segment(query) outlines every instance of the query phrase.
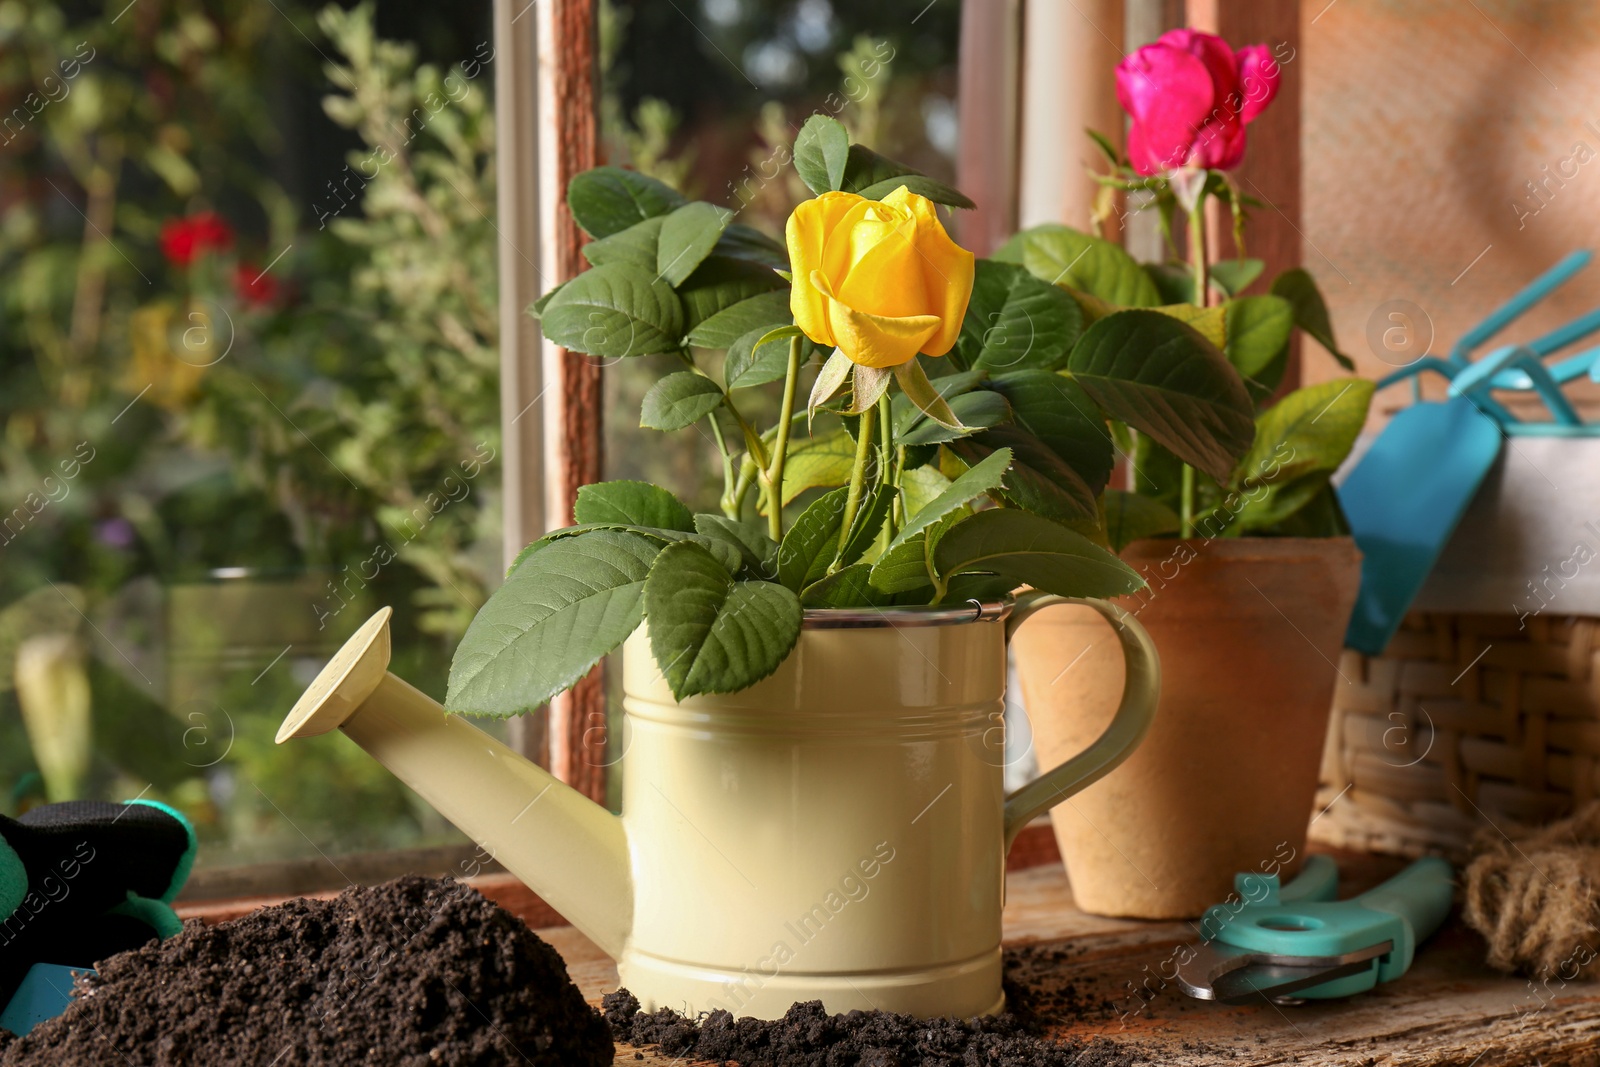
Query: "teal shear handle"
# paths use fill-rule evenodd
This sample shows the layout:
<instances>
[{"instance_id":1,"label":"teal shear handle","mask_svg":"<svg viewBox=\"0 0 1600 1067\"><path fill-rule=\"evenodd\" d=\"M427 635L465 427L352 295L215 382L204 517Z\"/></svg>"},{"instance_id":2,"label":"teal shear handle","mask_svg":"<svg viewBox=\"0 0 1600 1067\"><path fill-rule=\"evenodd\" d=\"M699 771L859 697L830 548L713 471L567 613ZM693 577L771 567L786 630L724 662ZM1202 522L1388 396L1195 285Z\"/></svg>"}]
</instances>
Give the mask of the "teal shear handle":
<instances>
[{"instance_id":1,"label":"teal shear handle","mask_svg":"<svg viewBox=\"0 0 1600 1067\"><path fill-rule=\"evenodd\" d=\"M1245 874L1237 878L1242 897L1264 897L1259 902L1213 906L1202 920L1202 931L1212 941L1263 955L1289 966L1308 966L1370 954L1372 963L1363 970L1295 993L1300 999L1347 996L1401 976L1410 967L1418 944L1438 929L1449 913L1454 893L1452 866L1435 856L1420 859L1381 885L1347 901L1333 900L1338 873L1332 859L1313 855L1298 878L1279 891L1275 877Z\"/></svg>"},{"instance_id":2,"label":"teal shear handle","mask_svg":"<svg viewBox=\"0 0 1600 1067\"><path fill-rule=\"evenodd\" d=\"M1417 861L1390 880L1354 898L1352 902L1377 914L1392 917L1402 924L1402 932L1395 940L1396 948L1386 963L1386 971L1380 973L1378 981L1386 981L1403 973L1411 964L1417 945L1440 927L1449 914L1454 894L1453 872L1449 863L1437 857L1426 857Z\"/></svg>"}]
</instances>

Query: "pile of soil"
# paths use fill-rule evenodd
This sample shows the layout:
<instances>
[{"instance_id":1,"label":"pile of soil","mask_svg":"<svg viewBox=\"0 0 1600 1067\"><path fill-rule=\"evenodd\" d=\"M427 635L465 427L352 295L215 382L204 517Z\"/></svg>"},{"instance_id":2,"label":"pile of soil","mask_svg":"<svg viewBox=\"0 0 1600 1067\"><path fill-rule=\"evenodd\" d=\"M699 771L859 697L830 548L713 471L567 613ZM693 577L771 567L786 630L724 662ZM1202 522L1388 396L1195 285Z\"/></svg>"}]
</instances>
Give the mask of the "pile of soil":
<instances>
[{"instance_id":1,"label":"pile of soil","mask_svg":"<svg viewBox=\"0 0 1600 1067\"><path fill-rule=\"evenodd\" d=\"M667 1008L644 1014L638 1000L624 988L603 998L604 1015L616 1040L638 1047L657 1045L665 1054L689 1060L766 1067L1070 1067L1128 1067L1149 1061L1133 1047L1098 1038L1088 1042L1053 1042L1035 1035L1019 1017L1010 1014L987 1018L922 1020L913 1016L879 1011L858 1011L829 1016L817 1001L796 1004L779 1020L736 1019L722 1010L693 1021Z\"/></svg>"},{"instance_id":2,"label":"pile of soil","mask_svg":"<svg viewBox=\"0 0 1600 1067\"><path fill-rule=\"evenodd\" d=\"M330 901L295 900L213 928L192 921L176 938L104 960L64 1015L7 1044L0 1038L0 1067L132 1062L144 1067L239 1064L319 1067L367 1062L405 1067L515 1063L535 1067L609 1067L615 1052L603 1019L585 1004L558 954L512 915L459 882L411 877L370 888L354 888Z\"/></svg>"}]
</instances>

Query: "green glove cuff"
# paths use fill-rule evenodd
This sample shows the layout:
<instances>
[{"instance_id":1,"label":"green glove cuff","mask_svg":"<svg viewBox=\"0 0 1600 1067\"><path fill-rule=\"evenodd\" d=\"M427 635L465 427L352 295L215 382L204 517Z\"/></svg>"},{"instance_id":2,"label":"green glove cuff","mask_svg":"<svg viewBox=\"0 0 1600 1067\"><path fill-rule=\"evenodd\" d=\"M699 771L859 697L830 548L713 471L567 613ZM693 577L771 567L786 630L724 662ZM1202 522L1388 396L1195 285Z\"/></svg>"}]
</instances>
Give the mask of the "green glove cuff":
<instances>
[{"instance_id":1,"label":"green glove cuff","mask_svg":"<svg viewBox=\"0 0 1600 1067\"><path fill-rule=\"evenodd\" d=\"M22 904L28 893L28 879L26 867L19 855L0 836L0 922L9 919Z\"/></svg>"},{"instance_id":2,"label":"green glove cuff","mask_svg":"<svg viewBox=\"0 0 1600 1067\"><path fill-rule=\"evenodd\" d=\"M170 884L159 900L170 905L178 896L191 873L196 860L199 844L196 832L190 820L179 810L162 802L148 799L136 799L125 802L131 805L140 805L152 807L165 813L177 820L185 829L188 840L188 847L175 866ZM163 937L171 936L163 933Z\"/></svg>"},{"instance_id":3,"label":"green glove cuff","mask_svg":"<svg viewBox=\"0 0 1600 1067\"><path fill-rule=\"evenodd\" d=\"M123 915L139 921L152 928L161 940L169 939L182 931L183 922L166 902L138 896L130 892L126 901L111 910L112 914Z\"/></svg>"}]
</instances>

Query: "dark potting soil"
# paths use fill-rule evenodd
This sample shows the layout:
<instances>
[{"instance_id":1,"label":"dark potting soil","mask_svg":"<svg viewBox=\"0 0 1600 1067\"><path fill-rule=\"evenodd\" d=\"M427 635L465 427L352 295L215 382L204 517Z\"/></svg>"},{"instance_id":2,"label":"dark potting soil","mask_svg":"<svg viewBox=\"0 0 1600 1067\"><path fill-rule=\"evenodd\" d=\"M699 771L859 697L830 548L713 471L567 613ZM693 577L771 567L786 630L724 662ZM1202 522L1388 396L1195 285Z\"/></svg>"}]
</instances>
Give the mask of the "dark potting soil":
<instances>
[{"instance_id":1,"label":"dark potting soil","mask_svg":"<svg viewBox=\"0 0 1600 1067\"><path fill-rule=\"evenodd\" d=\"M720 1010L693 1021L667 1008L644 1014L637 999L624 988L603 998L604 1015L616 1039L637 1047L657 1045L667 1055L714 1063L736 1063L744 1067L1070 1067L1128 1067L1148 1061L1133 1048L1097 1038L1087 1042L1052 1042L1036 1035L1015 1014L984 1018L922 1020L913 1016L877 1011L857 1011L829 1016L818 1001L796 1004L779 1020L736 1019Z\"/></svg>"},{"instance_id":2,"label":"dark potting soil","mask_svg":"<svg viewBox=\"0 0 1600 1067\"><path fill-rule=\"evenodd\" d=\"M537 1067L603 1067L613 1062L614 1048L603 1019L585 1004L558 954L515 917L459 882L412 877L369 888L353 888L332 901L294 900L212 928L193 921L175 938L102 961L65 1014L0 1047L0 1067L48 1067L129 1063L144 1067L188 1067L195 1064L330 1067L361 1063L412 1066L515 1064Z\"/></svg>"}]
</instances>

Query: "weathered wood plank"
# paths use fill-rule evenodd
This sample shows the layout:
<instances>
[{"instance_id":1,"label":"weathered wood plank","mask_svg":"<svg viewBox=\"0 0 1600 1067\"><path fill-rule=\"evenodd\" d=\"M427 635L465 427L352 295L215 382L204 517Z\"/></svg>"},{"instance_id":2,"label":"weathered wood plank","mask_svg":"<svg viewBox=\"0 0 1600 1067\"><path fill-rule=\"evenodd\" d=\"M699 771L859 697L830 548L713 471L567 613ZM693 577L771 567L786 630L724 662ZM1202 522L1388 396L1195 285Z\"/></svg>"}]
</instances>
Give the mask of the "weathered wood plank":
<instances>
[{"instance_id":1,"label":"weathered wood plank","mask_svg":"<svg viewBox=\"0 0 1600 1067\"><path fill-rule=\"evenodd\" d=\"M1482 940L1455 920L1425 945L1409 975L1368 994L1323 1005L1231 1007L1191 1001L1159 977L1176 947L1194 936L1185 923L1145 923L1088 916L1074 910L1063 869L1052 865L1012 874L1005 919L1009 979L1027 990L1026 1000L1052 1035L1064 1038L1099 1035L1137 1047L1141 1055L1166 1067L1209 1067L1226 1064L1314 1067L1523 1067L1534 1064L1591 1067L1600 1063L1600 987L1576 985L1541 987L1487 969ZM564 955L581 990L594 1002L617 982L614 965L571 928L540 932ZM1341 854L1345 896L1374 884L1397 871L1404 861ZM672 1060L619 1045L616 1064L666 1064Z\"/></svg>"}]
</instances>

